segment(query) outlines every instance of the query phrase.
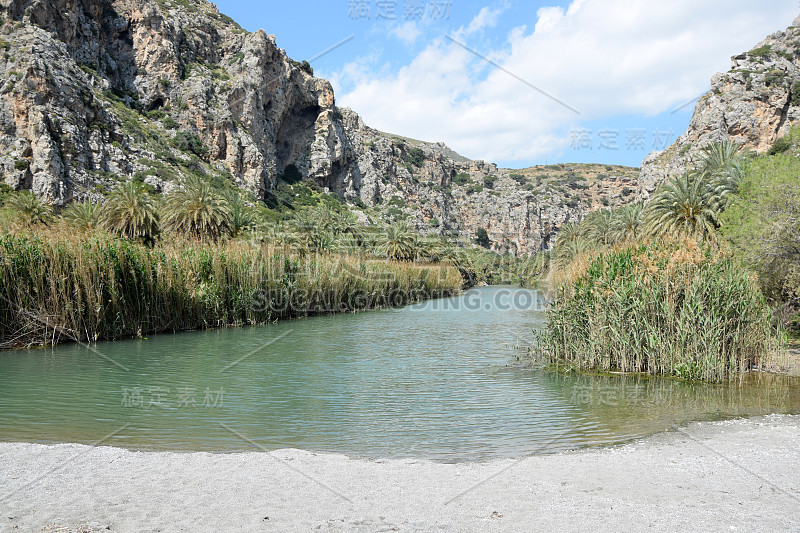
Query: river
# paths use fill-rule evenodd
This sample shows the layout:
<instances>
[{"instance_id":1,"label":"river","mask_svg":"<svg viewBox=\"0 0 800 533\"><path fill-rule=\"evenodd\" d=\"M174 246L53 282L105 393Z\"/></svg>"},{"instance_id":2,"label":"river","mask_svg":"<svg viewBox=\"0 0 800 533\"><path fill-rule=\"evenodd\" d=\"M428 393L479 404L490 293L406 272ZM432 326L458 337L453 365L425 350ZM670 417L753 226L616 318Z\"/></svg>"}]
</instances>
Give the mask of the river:
<instances>
[{"instance_id":1,"label":"river","mask_svg":"<svg viewBox=\"0 0 800 533\"><path fill-rule=\"evenodd\" d=\"M203 451L222 452L292 448L373 458L417 457L450 462L512 457L621 442L673 428L692 421L776 413L800 413L800 384L797 379L759 374L748 376L742 384L708 385L637 376L570 376L524 366L526 348L546 322L538 292L510 287L475 288L458 297L431 301L396 309L316 317L251 328L213 330L103 343L91 346L65 345L54 348L0 353L0 440L9 441L98 444L146 450Z\"/></svg>"}]
</instances>

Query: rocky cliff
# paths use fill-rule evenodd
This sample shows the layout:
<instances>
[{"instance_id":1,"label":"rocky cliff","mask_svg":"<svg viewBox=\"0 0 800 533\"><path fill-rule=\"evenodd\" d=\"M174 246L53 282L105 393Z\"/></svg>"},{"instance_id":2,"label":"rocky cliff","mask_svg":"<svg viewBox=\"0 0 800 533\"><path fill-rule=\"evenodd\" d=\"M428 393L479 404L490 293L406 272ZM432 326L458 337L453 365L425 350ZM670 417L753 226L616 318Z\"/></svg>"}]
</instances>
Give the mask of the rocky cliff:
<instances>
[{"instance_id":1,"label":"rocky cliff","mask_svg":"<svg viewBox=\"0 0 800 533\"><path fill-rule=\"evenodd\" d=\"M292 60L265 31L247 32L205 0L0 0L0 170L3 182L15 189L29 189L58 207L76 200L99 201L121 181L133 179L146 183L158 192L168 191L185 175L199 175L224 187L240 187L267 201L279 182L305 179L340 196L369 215L412 221L422 233L446 233L472 239L480 226L487 230L495 249L520 254L547 248L558 228L589 210L626 203L636 185L635 168L574 165L511 171L461 157L441 144L428 143L382 133L367 127L355 112L337 108L330 83L314 76L310 65Z\"/></svg>"},{"instance_id":2,"label":"rocky cliff","mask_svg":"<svg viewBox=\"0 0 800 533\"><path fill-rule=\"evenodd\" d=\"M740 142L746 149L763 152L769 149L776 139L786 134L791 126L800 121L800 17L785 31L772 34L750 51L733 57L731 69L726 73L718 73L712 78L711 89L698 100L688 130L665 151L652 153L643 162L639 179L642 192L646 198L668 176L684 173L697 158L702 148L710 143L730 139Z\"/></svg>"}]
</instances>

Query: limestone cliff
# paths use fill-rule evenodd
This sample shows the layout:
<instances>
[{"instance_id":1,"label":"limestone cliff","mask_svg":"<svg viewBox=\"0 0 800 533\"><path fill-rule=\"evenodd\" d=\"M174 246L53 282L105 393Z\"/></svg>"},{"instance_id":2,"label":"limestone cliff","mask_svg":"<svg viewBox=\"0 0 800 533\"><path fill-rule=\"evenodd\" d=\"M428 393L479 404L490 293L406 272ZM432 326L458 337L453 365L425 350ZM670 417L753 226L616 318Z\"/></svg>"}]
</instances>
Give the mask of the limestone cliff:
<instances>
[{"instance_id":1,"label":"limestone cliff","mask_svg":"<svg viewBox=\"0 0 800 533\"><path fill-rule=\"evenodd\" d=\"M733 57L731 69L726 73L718 73L711 80L711 90L699 98L687 132L680 136L667 150L650 154L643 162L639 180L643 195L648 196L656 186L670 176L680 174L692 165L703 147L710 143L730 139L741 142L745 148L760 152L768 150L776 139L786 134L791 126L800 121L800 17L785 31L772 34L750 51Z\"/></svg>"},{"instance_id":2,"label":"limestone cliff","mask_svg":"<svg viewBox=\"0 0 800 533\"><path fill-rule=\"evenodd\" d=\"M461 157L443 145L399 138L368 128L354 111L336 108L333 90L327 81L314 77L310 65L292 60L264 30L250 33L203 0L0 0L0 176L13 189L29 189L58 207L75 200L99 201L122 180L136 179L161 192L170 189L182 176L199 174L223 186L236 186L250 191L266 201L281 179L308 179L374 216L410 219L420 231L473 237L478 227L486 229L496 249L526 254L550 246L554 232L567 221L579 219L588 210L625 203L635 185L635 170L618 167L569 166L511 171Z\"/></svg>"}]
</instances>

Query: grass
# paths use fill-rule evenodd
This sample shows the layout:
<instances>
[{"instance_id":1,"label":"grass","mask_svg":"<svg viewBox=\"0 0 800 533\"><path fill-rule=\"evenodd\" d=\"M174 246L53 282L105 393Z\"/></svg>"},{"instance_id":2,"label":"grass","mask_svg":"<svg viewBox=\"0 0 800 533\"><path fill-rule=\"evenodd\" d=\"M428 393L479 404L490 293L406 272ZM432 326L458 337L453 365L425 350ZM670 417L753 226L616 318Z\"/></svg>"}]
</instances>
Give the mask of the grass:
<instances>
[{"instance_id":1,"label":"grass","mask_svg":"<svg viewBox=\"0 0 800 533\"><path fill-rule=\"evenodd\" d=\"M88 342L165 332L265 323L282 319L325 313L355 311L402 304L421 299L459 293L463 280L456 269L441 266L405 264L340 255L302 255L264 243L239 240L218 244L176 240L150 247L97 232L83 237L45 228L0 236L0 348L52 344L73 340Z\"/></svg>"},{"instance_id":2,"label":"grass","mask_svg":"<svg viewBox=\"0 0 800 533\"><path fill-rule=\"evenodd\" d=\"M548 326L540 341L542 353L549 363L563 369L583 371L590 370L629 372L669 375L692 380L723 381L755 367L766 366L781 344L780 335L773 329L770 309L753 276L736 261L710 248L701 248L693 240L619 245L607 251L590 253L576 259L562 276L558 294L549 312Z\"/></svg>"}]
</instances>

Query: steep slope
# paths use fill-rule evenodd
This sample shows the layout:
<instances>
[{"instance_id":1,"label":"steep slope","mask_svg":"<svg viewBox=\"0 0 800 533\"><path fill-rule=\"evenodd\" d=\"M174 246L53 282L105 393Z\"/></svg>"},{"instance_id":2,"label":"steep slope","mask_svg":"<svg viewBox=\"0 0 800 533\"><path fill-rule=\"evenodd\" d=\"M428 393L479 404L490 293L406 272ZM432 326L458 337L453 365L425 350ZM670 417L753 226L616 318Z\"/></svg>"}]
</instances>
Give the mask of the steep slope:
<instances>
[{"instance_id":1,"label":"steep slope","mask_svg":"<svg viewBox=\"0 0 800 533\"><path fill-rule=\"evenodd\" d=\"M522 170L500 169L494 164L462 158L441 143L430 143L394 136L368 128L355 113L345 108L342 112L345 133L357 159L353 174L359 178L352 191L369 213L386 218L405 218L413 221L417 228L427 233L447 233L463 239L472 239L479 227L486 229L495 250L519 255L549 248L555 232L566 222L580 220L586 212L606 206L617 206L634 200L638 170L625 167L600 165L553 165Z\"/></svg>"},{"instance_id":2,"label":"steep slope","mask_svg":"<svg viewBox=\"0 0 800 533\"><path fill-rule=\"evenodd\" d=\"M264 30L248 33L205 0L0 0L0 169L4 183L15 189L29 189L58 207L76 200L99 201L122 180L140 180L158 193L169 191L184 176L196 175L225 188L239 187L268 202L279 183L305 179L377 217L410 220L422 233L444 233L472 240L478 228L486 228L495 250L523 254L549 247L556 229L590 210L625 203L631 198L621 193L635 186L634 168L574 166L513 172L460 156L443 145L394 136L367 127L354 111L337 108L330 83L314 76L310 65L292 60Z\"/></svg>"},{"instance_id":3,"label":"steep slope","mask_svg":"<svg viewBox=\"0 0 800 533\"><path fill-rule=\"evenodd\" d=\"M341 162L345 150L332 134L334 97L329 84L310 75L310 69L290 61L265 32L246 33L207 3L133 0L1 0L5 17L0 36L5 53L2 64L4 84L0 90L0 163L6 182L14 188L28 188L57 205L92 196L98 189L113 186L113 178L143 172L158 189L165 180L203 166L192 155L211 165L205 172L218 172L262 197L288 162L309 165L298 156L310 146L310 158ZM188 133L176 139L173 130L179 127Z\"/></svg>"},{"instance_id":4,"label":"steep slope","mask_svg":"<svg viewBox=\"0 0 800 533\"><path fill-rule=\"evenodd\" d=\"M667 150L650 154L643 162L639 181L644 195L649 195L657 185L671 175L679 174L689 168L704 146L727 139L733 139L742 143L744 147L760 153L769 149L776 139L786 134L791 126L800 121L800 17L785 31L772 34L750 51L733 57L731 69L726 73L718 73L711 80L711 90L699 98L687 132L680 136Z\"/></svg>"}]
</instances>

